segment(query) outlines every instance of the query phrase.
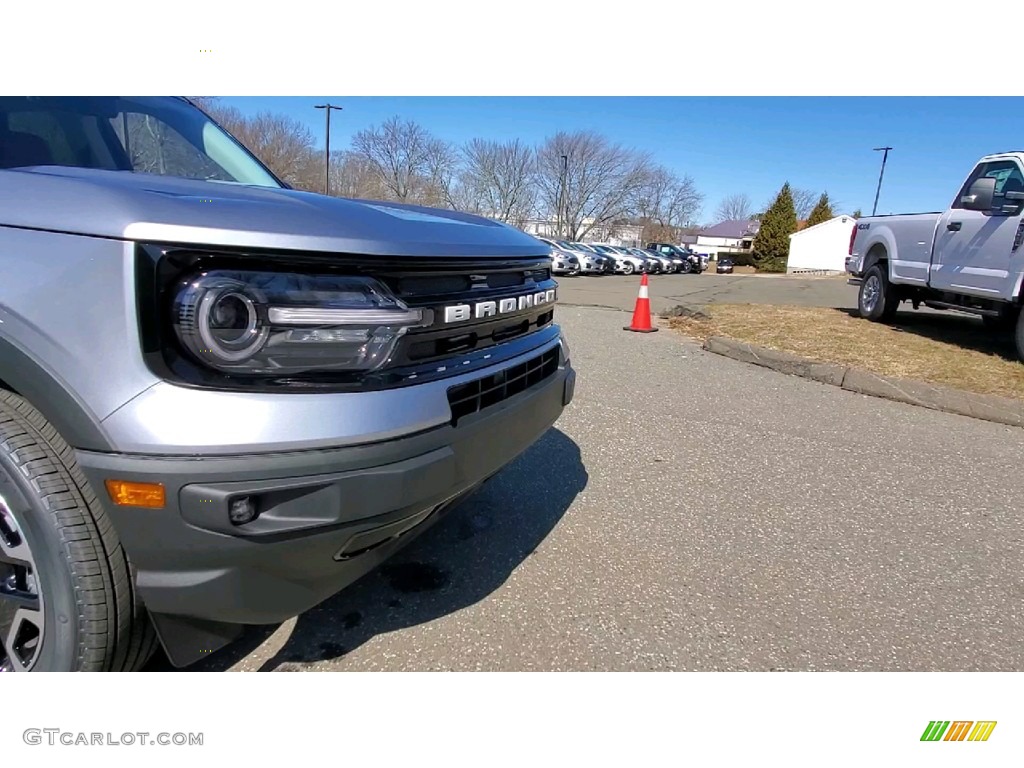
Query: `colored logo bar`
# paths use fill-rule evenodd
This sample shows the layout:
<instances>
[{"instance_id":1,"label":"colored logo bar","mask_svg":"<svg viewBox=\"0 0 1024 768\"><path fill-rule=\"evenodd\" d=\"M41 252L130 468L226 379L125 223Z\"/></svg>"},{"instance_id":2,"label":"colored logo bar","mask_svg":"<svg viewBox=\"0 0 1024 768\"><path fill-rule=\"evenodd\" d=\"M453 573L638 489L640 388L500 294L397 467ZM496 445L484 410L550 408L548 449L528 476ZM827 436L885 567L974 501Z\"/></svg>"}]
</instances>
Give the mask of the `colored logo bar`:
<instances>
[{"instance_id":1,"label":"colored logo bar","mask_svg":"<svg viewBox=\"0 0 1024 768\"><path fill-rule=\"evenodd\" d=\"M920 741L987 741L998 721L930 721L921 737Z\"/></svg>"}]
</instances>

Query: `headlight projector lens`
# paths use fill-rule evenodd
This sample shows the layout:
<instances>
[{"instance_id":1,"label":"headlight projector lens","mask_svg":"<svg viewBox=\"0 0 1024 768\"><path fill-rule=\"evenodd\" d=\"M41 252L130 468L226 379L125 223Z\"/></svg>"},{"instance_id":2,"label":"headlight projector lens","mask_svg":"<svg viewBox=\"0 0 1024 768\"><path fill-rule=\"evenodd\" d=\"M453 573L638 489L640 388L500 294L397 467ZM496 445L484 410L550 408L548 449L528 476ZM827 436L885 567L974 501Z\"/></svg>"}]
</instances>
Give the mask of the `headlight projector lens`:
<instances>
[{"instance_id":1,"label":"headlight projector lens","mask_svg":"<svg viewBox=\"0 0 1024 768\"><path fill-rule=\"evenodd\" d=\"M214 270L186 277L178 286L171 309L171 325L185 352L197 361L224 373L258 375L291 375L319 372L369 372L387 364L399 340L408 329L430 323L423 310L410 308L389 292L386 286L366 276L318 275L277 272Z\"/></svg>"},{"instance_id":2,"label":"headlight projector lens","mask_svg":"<svg viewBox=\"0 0 1024 768\"><path fill-rule=\"evenodd\" d=\"M198 305L196 328L203 343L203 349L208 349L219 359L230 362L237 362L249 358L265 344L269 331L267 326L259 327L258 311L251 297L229 287L218 291L211 291L204 294Z\"/></svg>"}]
</instances>

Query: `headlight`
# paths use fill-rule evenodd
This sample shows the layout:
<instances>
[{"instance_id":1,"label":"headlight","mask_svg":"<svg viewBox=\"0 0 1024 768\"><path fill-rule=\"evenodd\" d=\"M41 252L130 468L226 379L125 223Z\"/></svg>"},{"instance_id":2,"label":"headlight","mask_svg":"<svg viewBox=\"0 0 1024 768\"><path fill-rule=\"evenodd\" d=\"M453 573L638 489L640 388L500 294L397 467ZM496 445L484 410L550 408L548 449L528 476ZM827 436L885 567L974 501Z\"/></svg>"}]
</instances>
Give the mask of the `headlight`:
<instances>
[{"instance_id":1,"label":"headlight","mask_svg":"<svg viewBox=\"0 0 1024 768\"><path fill-rule=\"evenodd\" d=\"M408 308L377 282L365 277L217 270L197 274L180 282L173 302L171 323L180 342L192 358L227 374L292 374L315 371L369 372L387 363L398 341L407 330L423 323L423 310Z\"/></svg>"}]
</instances>

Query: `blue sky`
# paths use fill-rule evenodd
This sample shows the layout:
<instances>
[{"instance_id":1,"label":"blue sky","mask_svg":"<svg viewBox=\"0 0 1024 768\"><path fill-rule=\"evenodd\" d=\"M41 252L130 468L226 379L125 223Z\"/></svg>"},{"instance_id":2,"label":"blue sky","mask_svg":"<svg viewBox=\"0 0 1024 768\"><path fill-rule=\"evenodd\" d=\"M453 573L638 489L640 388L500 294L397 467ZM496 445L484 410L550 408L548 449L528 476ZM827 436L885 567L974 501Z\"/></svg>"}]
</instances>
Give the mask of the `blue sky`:
<instances>
[{"instance_id":1,"label":"blue sky","mask_svg":"<svg viewBox=\"0 0 1024 768\"><path fill-rule=\"evenodd\" d=\"M882 155L871 148L891 145L877 212L882 213L940 210L946 206L977 159L987 153L1024 148L1024 97L954 98L583 97L318 97L227 97L223 100L250 115L263 110L286 113L307 123L323 146L324 114L312 105L329 101L345 108L332 116L332 147L347 147L353 132L397 115L416 121L443 139L458 143L478 136L498 140L517 138L534 143L559 130L594 130L622 144L651 152L659 162L677 173L690 175L706 196L701 221L712 222L719 200L731 194L746 193L757 208L770 200L785 180L796 187L827 191L845 213L860 208L870 214Z\"/></svg>"}]
</instances>

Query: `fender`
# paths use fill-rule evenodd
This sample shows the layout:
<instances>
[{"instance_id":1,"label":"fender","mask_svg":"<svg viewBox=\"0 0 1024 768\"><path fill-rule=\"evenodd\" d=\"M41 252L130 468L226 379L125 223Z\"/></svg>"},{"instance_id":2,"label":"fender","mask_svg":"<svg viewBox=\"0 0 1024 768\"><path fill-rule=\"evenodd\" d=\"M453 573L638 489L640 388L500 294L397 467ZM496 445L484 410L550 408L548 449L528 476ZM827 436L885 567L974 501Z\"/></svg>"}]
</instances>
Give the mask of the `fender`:
<instances>
[{"instance_id":1,"label":"fender","mask_svg":"<svg viewBox=\"0 0 1024 768\"><path fill-rule=\"evenodd\" d=\"M99 419L59 379L48 371L36 360L8 339L0 334L0 381L4 387L14 391L30 403L54 426L69 445L78 449L106 452L114 452L114 448L101 426Z\"/></svg>"},{"instance_id":2,"label":"fender","mask_svg":"<svg viewBox=\"0 0 1024 768\"><path fill-rule=\"evenodd\" d=\"M884 249L885 257L889 262L889 277L892 273L892 261L898 258L895 239L890 228L883 225L869 230L869 236L863 247L864 259L862 270L865 273L881 259L878 254L880 249Z\"/></svg>"}]
</instances>

